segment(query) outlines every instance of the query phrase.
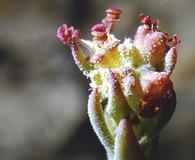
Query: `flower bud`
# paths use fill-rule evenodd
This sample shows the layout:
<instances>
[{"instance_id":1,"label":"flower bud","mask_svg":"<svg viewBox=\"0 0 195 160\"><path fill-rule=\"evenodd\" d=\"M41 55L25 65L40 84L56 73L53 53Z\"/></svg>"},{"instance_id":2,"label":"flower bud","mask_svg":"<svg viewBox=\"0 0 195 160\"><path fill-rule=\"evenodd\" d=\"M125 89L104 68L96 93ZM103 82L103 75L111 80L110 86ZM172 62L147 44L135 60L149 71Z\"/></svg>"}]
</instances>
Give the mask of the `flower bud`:
<instances>
[{"instance_id":1,"label":"flower bud","mask_svg":"<svg viewBox=\"0 0 195 160\"><path fill-rule=\"evenodd\" d=\"M144 14L142 12L139 16L141 23L146 24L149 26L153 25L152 24L152 20L150 16L144 16Z\"/></svg>"},{"instance_id":2,"label":"flower bud","mask_svg":"<svg viewBox=\"0 0 195 160\"><path fill-rule=\"evenodd\" d=\"M167 44L167 36L162 32L154 32L150 34L147 34L145 37L145 42L144 51L149 53L149 59L148 59L151 64L154 65L159 64L160 62L165 56L169 48Z\"/></svg>"},{"instance_id":3,"label":"flower bud","mask_svg":"<svg viewBox=\"0 0 195 160\"><path fill-rule=\"evenodd\" d=\"M143 91L142 102L139 107L140 111L140 114L143 116L151 118L152 117L159 113L160 108L167 100L168 93L170 97L173 94L169 92L173 87L172 83L167 73L165 72L157 72L149 71L151 72L144 73L141 75L141 79L140 81L142 88Z\"/></svg>"},{"instance_id":4,"label":"flower bud","mask_svg":"<svg viewBox=\"0 0 195 160\"><path fill-rule=\"evenodd\" d=\"M167 89L167 88L172 87L172 83L167 73L165 72L158 72L150 71L146 73L143 73L141 76L141 81L140 81L142 86L143 94L143 99L147 101L151 101L155 99L162 99Z\"/></svg>"},{"instance_id":5,"label":"flower bud","mask_svg":"<svg viewBox=\"0 0 195 160\"><path fill-rule=\"evenodd\" d=\"M70 26L72 27L69 27L65 24L64 24L58 28L57 33L57 37L65 44L70 45L75 41L77 41L80 37L80 31L76 29L75 31L74 27Z\"/></svg>"},{"instance_id":6,"label":"flower bud","mask_svg":"<svg viewBox=\"0 0 195 160\"><path fill-rule=\"evenodd\" d=\"M150 16L144 16L144 15L142 12L139 16L141 23L145 24L146 25L153 31L159 31L159 23L160 25L159 20L154 21L156 22L152 22L152 20Z\"/></svg>"},{"instance_id":7,"label":"flower bud","mask_svg":"<svg viewBox=\"0 0 195 160\"><path fill-rule=\"evenodd\" d=\"M139 26L135 35L134 42L136 46L136 47L141 49L144 43L145 38L146 34L148 34L150 32L150 28L146 25L143 25Z\"/></svg>"},{"instance_id":8,"label":"flower bud","mask_svg":"<svg viewBox=\"0 0 195 160\"><path fill-rule=\"evenodd\" d=\"M147 26L143 25L139 27L138 28L135 38L135 44L139 51L140 51L145 63L149 63L154 66L160 63L160 62L165 56L169 48L169 47L167 44L167 36L165 33L157 31L153 32L150 32L150 28Z\"/></svg>"},{"instance_id":9,"label":"flower bud","mask_svg":"<svg viewBox=\"0 0 195 160\"><path fill-rule=\"evenodd\" d=\"M181 40L178 39L176 34L174 34L171 39L173 46L176 47L180 42L181 44Z\"/></svg>"},{"instance_id":10,"label":"flower bud","mask_svg":"<svg viewBox=\"0 0 195 160\"><path fill-rule=\"evenodd\" d=\"M73 31L72 35L72 39L75 40L79 39L81 36L81 34L79 30L77 29Z\"/></svg>"},{"instance_id":11,"label":"flower bud","mask_svg":"<svg viewBox=\"0 0 195 160\"><path fill-rule=\"evenodd\" d=\"M121 10L117 8L110 8L106 10L107 15L105 20L110 23L115 23L120 21L120 18Z\"/></svg>"},{"instance_id":12,"label":"flower bud","mask_svg":"<svg viewBox=\"0 0 195 160\"><path fill-rule=\"evenodd\" d=\"M100 23L101 24L97 24L93 26L91 30L91 34L94 36L94 40L101 41L105 41L107 38L106 26L104 24Z\"/></svg>"}]
</instances>

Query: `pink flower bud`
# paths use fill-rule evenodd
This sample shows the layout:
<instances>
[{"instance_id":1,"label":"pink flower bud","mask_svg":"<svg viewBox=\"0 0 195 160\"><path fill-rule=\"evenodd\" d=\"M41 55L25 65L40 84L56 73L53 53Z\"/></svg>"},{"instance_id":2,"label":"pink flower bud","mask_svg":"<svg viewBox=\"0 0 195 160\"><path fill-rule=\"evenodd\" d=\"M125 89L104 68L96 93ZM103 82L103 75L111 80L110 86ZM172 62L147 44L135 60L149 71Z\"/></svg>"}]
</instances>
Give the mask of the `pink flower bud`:
<instances>
[{"instance_id":1,"label":"pink flower bud","mask_svg":"<svg viewBox=\"0 0 195 160\"><path fill-rule=\"evenodd\" d=\"M72 35L72 39L79 39L81 36L81 34L79 30L78 29L74 30L74 31Z\"/></svg>"},{"instance_id":2,"label":"pink flower bud","mask_svg":"<svg viewBox=\"0 0 195 160\"><path fill-rule=\"evenodd\" d=\"M167 44L167 36L165 33L157 31L152 32L150 31L150 27L146 25L142 25L138 27L135 38L135 44L138 49L142 54L143 55L144 61L151 63L153 65L159 64L160 62L165 56L169 48L169 47Z\"/></svg>"},{"instance_id":3,"label":"pink flower bud","mask_svg":"<svg viewBox=\"0 0 195 160\"><path fill-rule=\"evenodd\" d=\"M100 23L101 24L97 24L93 26L91 30L91 34L94 36L95 40L98 40L103 41L107 39L107 37L106 26L104 24Z\"/></svg>"},{"instance_id":4,"label":"pink flower bud","mask_svg":"<svg viewBox=\"0 0 195 160\"><path fill-rule=\"evenodd\" d=\"M118 8L110 8L106 10L106 13L111 14L115 14L120 15L122 11Z\"/></svg>"},{"instance_id":5,"label":"pink flower bud","mask_svg":"<svg viewBox=\"0 0 195 160\"><path fill-rule=\"evenodd\" d=\"M149 27L146 25L142 25L140 26L139 26L135 35L134 41L136 46L138 49L142 48L146 34L148 34L150 31L150 27Z\"/></svg>"},{"instance_id":6,"label":"pink flower bud","mask_svg":"<svg viewBox=\"0 0 195 160\"><path fill-rule=\"evenodd\" d=\"M80 34L79 30L76 29L75 31L74 27L70 26L72 27L68 27L65 23L64 25L60 26L57 31L57 36L64 44L68 44L68 45L72 44L72 43L80 38Z\"/></svg>"},{"instance_id":7,"label":"pink flower bud","mask_svg":"<svg viewBox=\"0 0 195 160\"><path fill-rule=\"evenodd\" d=\"M149 60L152 65L154 65L159 64L162 59L163 58L164 58L169 48L169 46L167 44L167 36L162 32L153 32L149 34L148 33L145 37L144 44L144 50L150 54L150 56Z\"/></svg>"},{"instance_id":8,"label":"pink flower bud","mask_svg":"<svg viewBox=\"0 0 195 160\"><path fill-rule=\"evenodd\" d=\"M158 113L159 113L160 107L165 103L170 100L170 97L172 97L176 94L174 94L173 86L168 74L165 72L159 72L149 71L151 72L142 73L140 82L141 84L143 93L141 102L142 102L140 106L139 105L140 113L141 115L147 117L152 117Z\"/></svg>"},{"instance_id":9,"label":"pink flower bud","mask_svg":"<svg viewBox=\"0 0 195 160\"><path fill-rule=\"evenodd\" d=\"M150 71L141 75L141 82L143 93L143 99L147 101L150 101L156 99L162 99L168 87L172 86L172 83L167 73L165 72L158 72Z\"/></svg>"},{"instance_id":10,"label":"pink flower bud","mask_svg":"<svg viewBox=\"0 0 195 160\"><path fill-rule=\"evenodd\" d=\"M113 23L120 21L120 18L121 10L117 8L110 8L106 10L107 15L105 20L108 22Z\"/></svg>"}]
</instances>

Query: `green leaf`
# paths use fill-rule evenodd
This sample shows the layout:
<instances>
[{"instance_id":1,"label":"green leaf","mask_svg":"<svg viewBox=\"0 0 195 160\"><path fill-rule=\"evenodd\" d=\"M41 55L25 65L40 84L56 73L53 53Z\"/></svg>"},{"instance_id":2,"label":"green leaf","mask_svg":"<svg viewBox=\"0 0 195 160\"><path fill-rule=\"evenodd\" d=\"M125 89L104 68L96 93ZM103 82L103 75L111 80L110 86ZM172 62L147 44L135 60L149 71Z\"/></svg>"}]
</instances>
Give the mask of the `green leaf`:
<instances>
[{"instance_id":1,"label":"green leaf","mask_svg":"<svg viewBox=\"0 0 195 160\"><path fill-rule=\"evenodd\" d=\"M108 100L108 105L106 109L106 110L108 113L113 119L117 125L119 124L120 120L124 118L128 115L133 115L133 112L131 108L129 107L126 99L121 88L120 84L115 75L110 69L109 72L109 80L110 86Z\"/></svg>"},{"instance_id":2,"label":"green leaf","mask_svg":"<svg viewBox=\"0 0 195 160\"><path fill-rule=\"evenodd\" d=\"M87 63L87 58L80 47L79 44L75 43L75 44L71 46L71 47L73 58L75 62L81 71L84 71L82 72L86 75L88 75L88 74L93 68L93 66L91 65L89 65L88 61Z\"/></svg>"},{"instance_id":3,"label":"green leaf","mask_svg":"<svg viewBox=\"0 0 195 160\"><path fill-rule=\"evenodd\" d=\"M93 89L89 97L88 104L88 113L91 124L100 141L105 148L108 155L108 157L112 157L113 153L114 144L114 140L113 140L112 136L109 131L106 123L105 120L102 106L100 102L100 97L97 89Z\"/></svg>"},{"instance_id":4,"label":"green leaf","mask_svg":"<svg viewBox=\"0 0 195 160\"><path fill-rule=\"evenodd\" d=\"M172 47L168 52L165 57L164 64L164 70L170 75L175 67L177 59L177 52L175 47Z\"/></svg>"},{"instance_id":5,"label":"green leaf","mask_svg":"<svg viewBox=\"0 0 195 160\"><path fill-rule=\"evenodd\" d=\"M137 140L134 134L131 121L126 118L127 119L122 119L119 124L117 129L115 142L114 151L114 160L144 160L144 156L139 145Z\"/></svg>"}]
</instances>

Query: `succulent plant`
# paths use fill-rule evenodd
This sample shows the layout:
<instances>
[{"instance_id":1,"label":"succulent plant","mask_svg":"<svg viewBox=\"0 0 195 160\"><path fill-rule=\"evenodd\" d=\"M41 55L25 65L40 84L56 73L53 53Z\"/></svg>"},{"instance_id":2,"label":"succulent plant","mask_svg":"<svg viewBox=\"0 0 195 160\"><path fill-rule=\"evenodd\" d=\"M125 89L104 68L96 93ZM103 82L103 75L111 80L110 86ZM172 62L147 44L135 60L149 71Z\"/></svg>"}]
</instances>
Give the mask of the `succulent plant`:
<instances>
[{"instance_id":1,"label":"succulent plant","mask_svg":"<svg viewBox=\"0 0 195 160\"><path fill-rule=\"evenodd\" d=\"M168 34L160 31L158 20L153 22L150 16L144 16L142 12L139 17L142 23L138 28L136 33L134 39L129 38L125 38L123 43L112 34L115 24L120 21L121 9L110 8L106 10L106 16L101 23L97 24L92 27L91 32L93 39L92 41L82 39L80 31L71 26L70 28L65 24L58 28L57 33L57 37L66 45L70 46L74 60L85 76L91 80L90 87L92 90L88 100L88 113L91 124L101 143L105 149L109 160L154 160L156 156L159 134L162 129L171 118L176 106L176 96L170 76L175 66L177 57L176 47L180 42L174 34L170 39ZM82 47L85 47L89 53L85 54ZM103 101L108 103L103 105Z\"/></svg>"}]
</instances>

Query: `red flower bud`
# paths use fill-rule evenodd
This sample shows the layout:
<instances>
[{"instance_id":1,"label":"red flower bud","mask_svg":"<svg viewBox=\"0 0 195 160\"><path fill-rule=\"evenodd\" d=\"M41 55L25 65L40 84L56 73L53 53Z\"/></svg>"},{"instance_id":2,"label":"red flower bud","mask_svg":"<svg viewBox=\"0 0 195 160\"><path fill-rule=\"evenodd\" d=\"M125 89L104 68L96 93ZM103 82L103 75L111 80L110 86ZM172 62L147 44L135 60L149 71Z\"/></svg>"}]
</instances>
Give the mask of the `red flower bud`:
<instances>
[{"instance_id":1,"label":"red flower bud","mask_svg":"<svg viewBox=\"0 0 195 160\"><path fill-rule=\"evenodd\" d=\"M144 16L144 15L142 12L139 16L141 23L148 25L150 28L151 29L155 31L159 31L158 26L159 28L159 20L157 20L154 22L152 22L152 20L150 16Z\"/></svg>"},{"instance_id":2,"label":"red flower bud","mask_svg":"<svg viewBox=\"0 0 195 160\"><path fill-rule=\"evenodd\" d=\"M170 40L171 40L173 46L177 46L180 42L181 44L181 40L178 39L176 34L174 34Z\"/></svg>"},{"instance_id":3,"label":"red flower bud","mask_svg":"<svg viewBox=\"0 0 195 160\"><path fill-rule=\"evenodd\" d=\"M139 16L141 23L146 24L150 26L152 25L152 20L150 16L144 16L144 14L142 12Z\"/></svg>"},{"instance_id":4,"label":"red flower bud","mask_svg":"<svg viewBox=\"0 0 195 160\"><path fill-rule=\"evenodd\" d=\"M107 37L106 26L104 24L100 23L101 24L97 24L93 26L91 30L91 34L93 35L96 40L103 40L103 41L107 39Z\"/></svg>"}]
</instances>

